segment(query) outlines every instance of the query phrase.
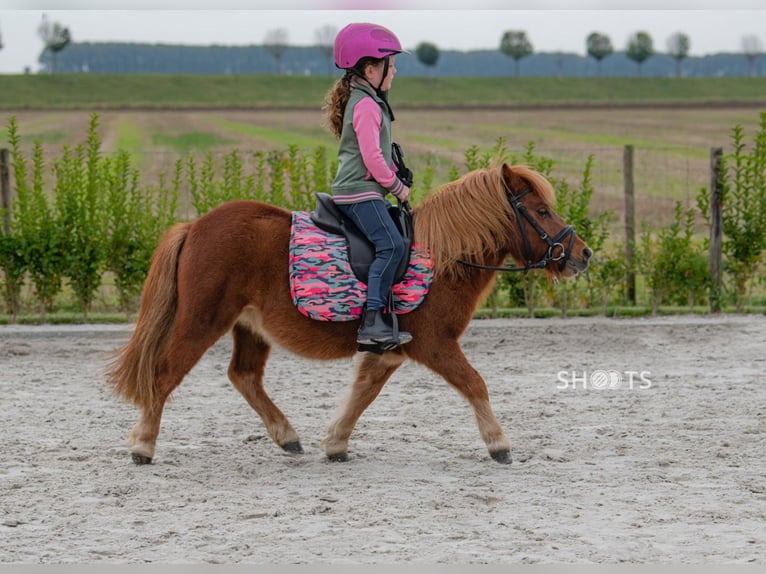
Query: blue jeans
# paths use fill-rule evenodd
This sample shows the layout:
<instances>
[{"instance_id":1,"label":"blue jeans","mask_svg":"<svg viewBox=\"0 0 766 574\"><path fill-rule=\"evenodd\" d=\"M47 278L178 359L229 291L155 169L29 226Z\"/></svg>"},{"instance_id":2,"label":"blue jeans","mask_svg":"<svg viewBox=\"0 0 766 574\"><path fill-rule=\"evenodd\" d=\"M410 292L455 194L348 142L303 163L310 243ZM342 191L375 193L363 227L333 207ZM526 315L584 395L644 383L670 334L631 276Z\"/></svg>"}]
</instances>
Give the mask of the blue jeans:
<instances>
[{"instance_id":1,"label":"blue jeans","mask_svg":"<svg viewBox=\"0 0 766 574\"><path fill-rule=\"evenodd\" d=\"M376 254L375 259L370 267L367 288L367 309L372 310L383 309L386 305L397 268L404 255L405 248L401 235L387 210L387 201L370 200L351 204L336 204L341 211L351 219L375 246Z\"/></svg>"}]
</instances>

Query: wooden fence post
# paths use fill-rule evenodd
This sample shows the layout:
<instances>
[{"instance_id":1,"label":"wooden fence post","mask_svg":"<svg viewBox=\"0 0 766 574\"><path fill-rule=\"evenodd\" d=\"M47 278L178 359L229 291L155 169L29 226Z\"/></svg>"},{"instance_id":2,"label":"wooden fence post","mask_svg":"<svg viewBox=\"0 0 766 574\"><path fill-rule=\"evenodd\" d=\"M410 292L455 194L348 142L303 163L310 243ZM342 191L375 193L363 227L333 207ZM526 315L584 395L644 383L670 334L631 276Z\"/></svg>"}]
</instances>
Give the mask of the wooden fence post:
<instances>
[{"instance_id":1,"label":"wooden fence post","mask_svg":"<svg viewBox=\"0 0 766 574\"><path fill-rule=\"evenodd\" d=\"M709 267L711 278L710 309L713 314L721 311L721 304L720 300L722 280L721 271L722 249L722 198L721 165L723 150L719 148L711 148L710 155L710 216L711 220L710 227L710 240Z\"/></svg>"},{"instance_id":2,"label":"wooden fence post","mask_svg":"<svg viewBox=\"0 0 766 574\"><path fill-rule=\"evenodd\" d=\"M10 171L9 158L9 149L2 148L0 151L0 207L3 211L2 229L4 234L10 234L10 203L11 199L10 192L10 182L9 175Z\"/></svg>"},{"instance_id":3,"label":"wooden fence post","mask_svg":"<svg viewBox=\"0 0 766 574\"><path fill-rule=\"evenodd\" d=\"M624 147L623 162L625 209L625 225L626 241L625 245L626 265L626 303L632 305L636 305L636 282L634 256L635 234L635 216L634 183L633 167L634 163L634 145L627 145Z\"/></svg>"}]
</instances>

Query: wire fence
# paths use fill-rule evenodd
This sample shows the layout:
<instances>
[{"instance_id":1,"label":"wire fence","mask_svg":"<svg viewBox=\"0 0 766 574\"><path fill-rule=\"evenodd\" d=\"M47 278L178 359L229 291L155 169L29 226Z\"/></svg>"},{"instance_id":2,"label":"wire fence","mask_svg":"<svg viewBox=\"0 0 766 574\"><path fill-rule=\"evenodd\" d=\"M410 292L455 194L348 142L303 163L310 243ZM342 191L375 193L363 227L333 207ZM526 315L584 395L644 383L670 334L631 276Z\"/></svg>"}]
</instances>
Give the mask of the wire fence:
<instances>
[{"instance_id":1,"label":"wire fence","mask_svg":"<svg viewBox=\"0 0 766 574\"><path fill-rule=\"evenodd\" d=\"M643 147L638 145L634 147L633 183L635 192L635 222L637 229L666 227L673 219L675 203L680 201L684 209L695 208L697 195L702 191L706 194L710 184L709 161L709 149L670 146L666 147ZM590 208L594 215L607 211L612 214L610 229L610 240L622 240L625 220L625 187L624 146L616 146L585 148L581 146L547 148L537 147L534 153L554 159L553 173L559 178L566 179L570 186L577 188L582 180L584 167L590 155L594 158L591 175L594 192ZM131 163L139 171L139 185L154 186L173 177L180 163L203 165L207 160L215 169L224 170L226 158L232 150L222 149L203 152L194 151L182 152L163 150L130 151ZM264 149L240 152L241 170L245 176L262 177ZM179 190L178 217L184 220L194 219L197 215L193 206L192 193L188 185L182 182ZM6 174L2 184L3 206L8 207L13 200L15 184L6 153L0 167ZM431 186L446 182L449 167L462 168L454 160L442 161ZM415 188L423 184L417 179L425 166L424 154L414 154L411 162L416 175ZM54 190L55 174L53 169L48 169L44 185L49 189ZM707 230L702 219L698 218L695 232L705 234Z\"/></svg>"}]
</instances>

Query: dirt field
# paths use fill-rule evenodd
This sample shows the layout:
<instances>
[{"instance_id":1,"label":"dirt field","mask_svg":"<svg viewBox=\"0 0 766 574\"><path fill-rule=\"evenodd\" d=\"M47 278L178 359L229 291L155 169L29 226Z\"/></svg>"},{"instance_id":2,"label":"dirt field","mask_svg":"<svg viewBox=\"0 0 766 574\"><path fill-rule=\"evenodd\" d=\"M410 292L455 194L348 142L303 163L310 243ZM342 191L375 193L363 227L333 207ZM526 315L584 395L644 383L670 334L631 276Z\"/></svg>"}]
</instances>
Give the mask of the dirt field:
<instances>
[{"instance_id":1,"label":"dirt field","mask_svg":"<svg viewBox=\"0 0 766 574\"><path fill-rule=\"evenodd\" d=\"M338 563L763 562L766 551L766 391L764 386L766 326L765 316L681 317L648 319L526 319L474 321L462 340L467 355L488 382L495 411L514 445L514 464L506 467L490 460L467 404L439 378L415 364L405 363L363 416L351 441L349 463L327 463L319 447L324 430L350 381L352 361L316 364L276 350L267 369L267 387L301 434L305 455L287 455L269 440L260 421L226 379L230 340L221 340L194 369L166 409L154 464L138 468L132 462L125 440L138 412L113 397L102 376L108 352L127 340L130 326L0 327L0 386L4 443L0 468L0 563L239 563Z\"/></svg>"}]
</instances>

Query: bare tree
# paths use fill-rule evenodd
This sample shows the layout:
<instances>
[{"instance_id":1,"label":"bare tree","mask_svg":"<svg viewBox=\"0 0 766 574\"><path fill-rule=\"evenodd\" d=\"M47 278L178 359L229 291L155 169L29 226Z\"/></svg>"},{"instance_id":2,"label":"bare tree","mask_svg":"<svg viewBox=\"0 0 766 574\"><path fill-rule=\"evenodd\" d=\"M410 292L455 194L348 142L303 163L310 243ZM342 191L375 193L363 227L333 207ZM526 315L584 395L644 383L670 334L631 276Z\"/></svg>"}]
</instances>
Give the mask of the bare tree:
<instances>
[{"instance_id":1,"label":"bare tree","mask_svg":"<svg viewBox=\"0 0 766 574\"><path fill-rule=\"evenodd\" d=\"M754 77L755 63L758 56L762 51L763 47L760 38L754 35L747 35L742 38L742 45L743 51L748 62L749 77Z\"/></svg>"},{"instance_id":2,"label":"bare tree","mask_svg":"<svg viewBox=\"0 0 766 574\"><path fill-rule=\"evenodd\" d=\"M2 50L4 46L3 45L2 38L2 34L0 31L0 50Z\"/></svg>"},{"instance_id":3,"label":"bare tree","mask_svg":"<svg viewBox=\"0 0 766 574\"><path fill-rule=\"evenodd\" d=\"M338 27L328 24L323 26L315 31L315 38L316 44L322 52L327 62L328 70L328 75L333 75L333 62L334 42L338 32Z\"/></svg>"},{"instance_id":4,"label":"bare tree","mask_svg":"<svg viewBox=\"0 0 766 574\"><path fill-rule=\"evenodd\" d=\"M55 73L56 69L56 56L61 51L71 42L71 35L69 29L56 22L49 21L47 15L43 14L41 23L38 28L38 33L44 44L44 48L40 58L42 60L48 51L51 56L51 73Z\"/></svg>"},{"instance_id":5,"label":"bare tree","mask_svg":"<svg viewBox=\"0 0 766 574\"><path fill-rule=\"evenodd\" d=\"M610 39L607 35L597 32L593 32L586 38L586 47L588 55L594 58L597 62L597 72L600 77L601 74L601 63L603 59L613 53L613 47Z\"/></svg>"},{"instance_id":6,"label":"bare tree","mask_svg":"<svg viewBox=\"0 0 766 574\"><path fill-rule=\"evenodd\" d=\"M558 51L552 54L555 56L556 68L557 72L556 73L556 77L561 77L563 74L565 58L566 56L564 52Z\"/></svg>"},{"instance_id":7,"label":"bare tree","mask_svg":"<svg viewBox=\"0 0 766 574\"><path fill-rule=\"evenodd\" d=\"M687 58L690 50L690 39L688 35L681 32L677 32L668 38L667 43L668 54L676 60L676 76L681 77L681 64L684 59Z\"/></svg>"},{"instance_id":8,"label":"bare tree","mask_svg":"<svg viewBox=\"0 0 766 574\"><path fill-rule=\"evenodd\" d=\"M282 28L277 28L268 31L265 37L264 46L269 53L271 54L275 61L278 75L282 73L282 58L288 46L288 33L286 29Z\"/></svg>"}]
</instances>

